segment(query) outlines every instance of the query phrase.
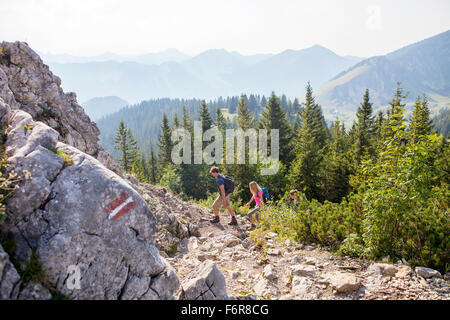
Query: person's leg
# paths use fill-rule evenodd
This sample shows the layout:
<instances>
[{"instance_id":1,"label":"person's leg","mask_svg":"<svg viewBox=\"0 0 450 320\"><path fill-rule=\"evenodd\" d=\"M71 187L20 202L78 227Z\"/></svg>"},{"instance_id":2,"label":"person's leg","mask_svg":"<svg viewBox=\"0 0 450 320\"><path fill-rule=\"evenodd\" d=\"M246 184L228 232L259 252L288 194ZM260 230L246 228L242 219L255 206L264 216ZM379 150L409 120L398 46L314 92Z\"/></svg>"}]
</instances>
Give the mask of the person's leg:
<instances>
[{"instance_id":1,"label":"person's leg","mask_svg":"<svg viewBox=\"0 0 450 320\"><path fill-rule=\"evenodd\" d=\"M227 195L226 198L226 207L229 213L232 217L235 216L234 210L233 209L230 204L229 197L229 195Z\"/></svg>"},{"instance_id":2,"label":"person's leg","mask_svg":"<svg viewBox=\"0 0 450 320\"><path fill-rule=\"evenodd\" d=\"M213 220L211 220L212 223L216 223L219 222L219 209L222 203L222 200L220 195L219 195L214 202L212 207L215 216Z\"/></svg>"},{"instance_id":3,"label":"person's leg","mask_svg":"<svg viewBox=\"0 0 450 320\"><path fill-rule=\"evenodd\" d=\"M256 208L252 210L248 213L249 222L250 221L253 227L254 224L255 225L254 221L253 216L257 209Z\"/></svg>"},{"instance_id":4,"label":"person's leg","mask_svg":"<svg viewBox=\"0 0 450 320\"><path fill-rule=\"evenodd\" d=\"M230 221L229 225L236 225L238 224L236 219L234 211L231 206L230 203L229 199L229 195L228 194L225 198L225 205L228 211L231 216L231 223Z\"/></svg>"}]
</instances>

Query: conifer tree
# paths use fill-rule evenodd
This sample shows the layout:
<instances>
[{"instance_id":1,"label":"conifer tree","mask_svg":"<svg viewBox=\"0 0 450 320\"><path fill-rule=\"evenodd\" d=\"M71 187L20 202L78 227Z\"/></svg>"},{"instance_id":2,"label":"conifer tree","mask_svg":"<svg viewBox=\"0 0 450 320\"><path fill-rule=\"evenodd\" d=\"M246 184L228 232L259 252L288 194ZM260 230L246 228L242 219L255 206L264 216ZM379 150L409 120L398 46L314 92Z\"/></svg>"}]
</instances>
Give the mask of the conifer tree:
<instances>
[{"instance_id":1,"label":"conifer tree","mask_svg":"<svg viewBox=\"0 0 450 320\"><path fill-rule=\"evenodd\" d=\"M218 130L224 134L227 128L227 123L225 118L222 112L220 107L217 107L216 114L216 123Z\"/></svg>"},{"instance_id":2,"label":"conifer tree","mask_svg":"<svg viewBox=\"0 0 450 320\"><path fill-rule=\"evenodd\" d=\"M132 165L136 159L138 150L137 143L132 134L131 129L127 128L123 121L121 121L118 128L115 139L115 144L114 149L121 151L121 157L119 161L122 168L125 172L129 172L132 168Z\"/></svg>"},{"instance_id":3,"label":"conifer tree","mask_svg":"<svg viewBox=\"0 0 450 320\"><path fill-rule=\"evenodd\" d=\"M357 111L357 120L355 133L354 156L354 161L358 166L362 157L365 153L369 153L373 154L372 143L374 131L374 118L372 115L372 104L369 97L369 91L367 88L364 95L363 101Z\"/></svg>"},{"instance_id":4,"label":"conifer tree","mask_svg":"<svg viewBox=\"0 0 450 320\"><path fill-rule=\"evenodd\" d=\"M273 91L269 100L260 116L259 123L259 128L267 130L268 134L268 145L270 146L271 137L270 136L270 129L279 129L279 153L280 161L287 164L292 160L293 156L291 151L292 147L291 142L292 134L292 130L290 124L288 120L285 112L281 106L278 98Z\"/></svg>"},{"instance_id":5,"label":"conifer tree","mask_svg":"<svg viewBox=\"0 0 450 320\"><path fill-rule=\"evenodd\" d=\"M296 156L291 168L289 178L290 187L299 189L305 193L309 199L314 198L321 200L323 199L323 194L321 189L320 176L320 170L325 150L326 142L328 135L328 129L325 124L320 105L315 103L311 86L308 82L306 89L305 102L305 106L302 110L301 119L301 124L298 131L298 138L295 144L294 149Z\"/></svg>"},{"instance_id":6,"label":"conifer tree","mask_svg":"<svg viewBox=\"0 0 450 320\"><path fill-rule=\"evenodd\" d=\"M178 118L178 114L176 113L175 112L173 120L174 128L176 129L180 127L179 119Z\"/></svg>"},{"instance_id":7,"label":"conifer tree","mask_svg":"<svg viewBox=\"0 0 450 320\"><path fill-rule=\"evenodd\" d=\"M421 136L427 135L431 133L433 128L432 120L430 118L430 111L428 107L428 100L426 96L424 96L422 102L419 96L415 103L414 109L410 126L411 134L410 132L411 142L416 143Z\"/></svg>"},{"instance_id":8,"label":"conifer tree","mask_svg":"<svg viewBox=\"0 0 450 320\"><path fill-rule=\"evenodd\" d=\"M173 145L171 138L172 129L169 125L169 122L167 117L165 113L164 112L161 127L161 131L158 142L159 152L159 159L162 167L172 162L171 155L171 153Z\"/></svg>"},{"instance_id":9,"label":"conifer tree","mask_svg":"<svg viewBox=\"0 0 450 320\"><path fill-rule=\"evenodd\" d=\"M155 184L158 180L158 161L155 155L153 147L150 147L150 153L148 166L149 170L149 182L153 184Z\"/></svg>"}]
</instances>

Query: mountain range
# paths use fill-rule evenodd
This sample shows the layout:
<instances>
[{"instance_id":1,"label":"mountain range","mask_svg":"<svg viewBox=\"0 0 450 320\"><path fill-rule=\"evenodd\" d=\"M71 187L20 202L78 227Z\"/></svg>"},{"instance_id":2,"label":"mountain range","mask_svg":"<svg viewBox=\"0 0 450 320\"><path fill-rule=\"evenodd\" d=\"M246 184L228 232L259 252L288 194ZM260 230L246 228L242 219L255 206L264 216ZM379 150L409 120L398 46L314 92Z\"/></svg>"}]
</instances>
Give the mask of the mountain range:
<instances>
[{"instance_id":1,"label":"mountain range","mask_svg":"<svg viewBox=\"0 0 450 320\"><path fill-rule=\"evenodd\" d=\"M138 56L121 56L109 53L93 57L77 57L65 55L44 55L43 60L49 65L53 72L60 76L65 90L76 92L80 101L86 101L94 98L115 96L132 104L150 99L163 97L213 99L222 96L236 96L242 93L268 95L273 91L303 101L305 84L309 81L313 87L317 100L321 104L325 117L330 120L338 118L350 124L367 88L370 94L375 110L384 108L392 98L398 83L409 93L406 102L409 113L417 96L424 94L428 96L433 114L438 110L450 107L450 29L440 34L407 46L383 56L376 56L365 59L352 56L341 56L324 47L317 45L301 50L286 50L277 54L266 54L246 55L221 49L211 49L194 56L189 56L174 49ZM92 102L87 105L87 113L95 119L113 112L117 109L117 104L95 106ZM100 112L93 112L97 107Z\"/></svg>"},{"instance_id":2,"label":"mountain range","mask_svg":"<svg viewBox=\"0 0 450 320\"><path fill-rule=\"evenodd\" d=\"M302 96L306 83L309 79L312 85L318 87L335 75L347 69L362 59L356 57L340 56L328 49L317 45L310 48L299 50L286 50L278 54L243 55L237 52L230 52L223 49L211 49L185 60L174 60L168 55L160 55L159 60L160 64L143 63L143 57L130 61L123 61L121 56L104 55L91 58L96 61L79 60L68 57L58 59L44 56L44 62L48 64L53 72L61 77L64 90L76 92L80 101L85 101L95 97L110 96L117 96L132 103L136 103L146 99L163 97L178 98L197 98L212 99L221 96L228 96L250 93L270 95L272 90L291 96Z\"/></svg>"},{"instance_id":3,"label":"mountain range","mask_svg":"<svg viewBox=\"0 0 450 320\"><path fill-rule=\"evenodd\" d=\"M392 98L397 86L397 82L401 82L401 87L408 91L407 103L407 110L411 111L413 101L419 96L426 94L434 111L450 107L450 30L438 35L410 45L383 56L377 56L366 59L356 64L347 70L337 75L318 89L316 93L318 98L317 100L322 106L327 117L338 117L345 120L352 116L360 103L365 90L369 88L371 99L375 109L386 106Z\"/></svg>"}]
</instances>

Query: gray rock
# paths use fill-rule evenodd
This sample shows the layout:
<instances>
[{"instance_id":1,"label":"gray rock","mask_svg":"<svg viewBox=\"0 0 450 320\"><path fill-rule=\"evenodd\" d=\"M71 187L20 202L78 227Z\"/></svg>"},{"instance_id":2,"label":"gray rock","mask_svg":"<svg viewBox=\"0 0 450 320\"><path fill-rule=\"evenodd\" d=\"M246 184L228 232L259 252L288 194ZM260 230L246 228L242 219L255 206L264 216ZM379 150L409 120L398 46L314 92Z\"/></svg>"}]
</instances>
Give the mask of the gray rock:
<instances>
[{"instance_id":1,"label":"gray rock","mask_svg":"<svg viewBox=\"0 0 450 320\"><path fill-rule=\"evenodd\" d=\"M361 285L361 280L352 274L350 273L334 272L328 275L329 282L332 286L335 290L336 288L337 293L346 293L354 291L358 289Z\"/></svg>"},{"instance_id":2,"label":"gray rock","mask_svg":"<svg viewBox=\"0 0 450 320\"><path fill-rule=\"evenodd\" d=\"M225 300L229 298L226 290L225 278L212 260L206 260L201 264L193 274L182 282L182 291L180 295L180 300Z\"/></svg>"},{"instance_id":3,"label":"gray rock","mask_svg":"<svg viewBox=\"0 0 450 320\"><path fill-rule=\"evenodd\" d=\"M2 246L0 244L0 300L17 299L19 293L20 277L14 266L9 259L9 255L4 251Z\"/></svg>"},{"instance_id":4,"label":"gray rock","mask_svg":"<svg viewBox=\"0 0 450 320\"><path fill-rule=\"evenodd\" d=\"M6 202L6 210L8 214L7 228L14 233L17 246L17 255L25 260L32 251L36 252L52 286L58 291L75 299L173 299L180 283L173 269L163 260L154 244L156 228L156 220L144 201L128 182L103 166L99 161L73 147L57 141L57 133L42 123L32 122L32 132L23 135L21 125L29 120L24 111L14 112L9 125L13 129L7 140L11 156L11 170L18 172L27 170L32 173L32 178L21 182L20 187ZM48 150L51 146L63 151L72 159L72 163L64 168L61 157ZM75 288L69 284L70 268L77 268L80 288ZM35 297L37 291L33 288L28 288L27 297Z\"/></svg>"},{"instance_id":5,"label":"gray rock","mask_svg":"<svg viewBox=\"0 0 450 320\"><path fill-rule=\"evenodd\" d=\"M376 263L371 265L370 265L367 271L372 274L376 275L391 276L395 276L398 270L398 269L395 265L382 263Z\"/></svg>"},{"instance_id":6,"label":"gray rock","mask_svg":"<svg viewBox=\"0 0 450 320\"><path fill-rule=\"evenodd\" d=\"M121 170L108 153L104 151L99 142L99 130L95 123L86 115L83 108L78 104L74 93L64 93L61 87L61 79L51 73L49 68L31 48L25 42L2 42L0 46L5 54L10 57L10 61L0 65L0 96L11 109L20 109L28 113L33 119L41 121L60 132L62 141L90 155L94 155L108 168L119 174L123 174Z\"/></svg>"},{"instance_id":7,"label":"gray rock","mask_svg":"<svg viewBox=\"0 0 450 320\"><path fill-rule=\"evenodd\" d=\"M417 274L418 275L423 277L424 278L432 278L436 277L438 278L442 278L442 276L440 272L436 270L430 268L424 267L416 267L415 270Z\"/></svg>"},{"instance_id":8,"label":"gray rock","mask_svg":"<svg viewBox=\"0 0 450 320\"><path fill-rule=\"evenodd\" d=\"M19 300L50 300L52 297L49 291L40 284L38 283L28 283L25 287L21 292L19 298Z\"/></svg>"},{"instance_id":9,"label":"gray rock","mask_svg":"<svg viewBox=\"0 0 450 320\"><path fill-rule=\"evenodd\" d=\"M273 280L277 278L277 276L272 266L273 265L268 264L263 270L263 274L265 278L269 280Z\"/></svg>"},{"instance_id":10,"label":"gray rock","mask_svg":"<svg viewBox=\"0 0 450 320\"><path fill-rule=\"evenodd\" d=\"M306 277L315 277L316 273L316 267L309 265L295 265L291 267L291 271L293 275L301 276Z\"/></svg>"}]
</instances>

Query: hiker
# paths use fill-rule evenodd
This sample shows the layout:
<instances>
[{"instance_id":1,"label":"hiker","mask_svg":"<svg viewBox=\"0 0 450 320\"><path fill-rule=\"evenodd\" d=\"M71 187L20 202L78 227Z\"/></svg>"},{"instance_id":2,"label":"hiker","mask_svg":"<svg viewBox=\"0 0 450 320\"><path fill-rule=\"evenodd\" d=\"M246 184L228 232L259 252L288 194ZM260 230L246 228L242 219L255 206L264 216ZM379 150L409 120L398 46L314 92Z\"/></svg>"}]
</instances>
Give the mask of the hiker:
<instances>
[{"instance_id":1,"label":"hiker","mask_svg":"<svg viewBox=\"0 0 450 320\"><path fill-rule=\"evenodd\" d=\"M210 170L210 174L216 178L216 183L219 193L219 195L214 202L212 207L214 211L215 217L209 222L214 223L219 223L220 220L219 215L219 208L222 206L226 207L228 211L231 216L231 221L228 225L236 225L238 224L236 219L235 214L230 204L229 198L229 194L231 194L234 190L234 181L230 177L219 174L220 169L214 166Z\"/></svg>"},{"instance_id":2,"label":"hiker","mask_svg":"<svg viewBox=\"0 0 450 320\"><path fill-rule=\"evenodd\" d=\"M295 203L293 204L297 204L298 202L298 194L297 196L298 190L294 189L289 192L290 199Z\"/></svg>"},{"instance_id":3,"label":"hiker","mask_svg":"<svg viewBox=\"0 0 450 320\"><path fill-rule=\"evenodd\" d=\"M262 204L264 204L263 196L263 192L260 186L254 181L253 181L249 183L249 187L252 194L253 195L249 202L244 206L248 207L251 204L254 199L256 204L255 208L248 213L248 216L251 223L251 227L250 230L254 230L256 228L255 221L253 217L253 215L255 215L256 221L260 222L258 212Z\"/></svg>"},{"instance_id":4,"label":"hiker","mask_svg":"<svg viewBox=\"0 0 450 320\"><path fill-rule=\"evenodd\" d=\"M302 193L301 193L296 189L294 189L289 192L290 201L291 200L294 205L298 205L299 203L299 194L301 195L302 201L306 202L307 200L306 196Z\"/></svg>"}]
</instances>

